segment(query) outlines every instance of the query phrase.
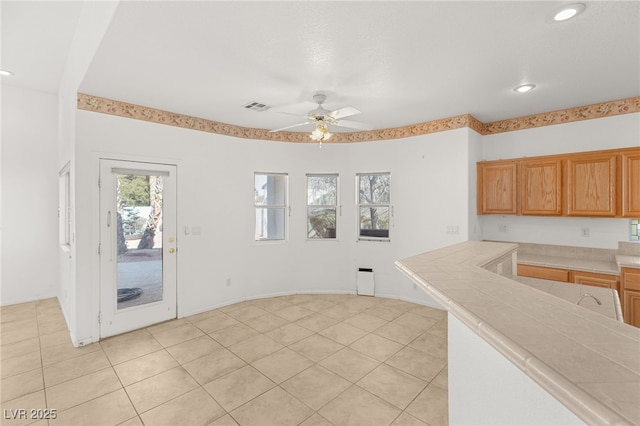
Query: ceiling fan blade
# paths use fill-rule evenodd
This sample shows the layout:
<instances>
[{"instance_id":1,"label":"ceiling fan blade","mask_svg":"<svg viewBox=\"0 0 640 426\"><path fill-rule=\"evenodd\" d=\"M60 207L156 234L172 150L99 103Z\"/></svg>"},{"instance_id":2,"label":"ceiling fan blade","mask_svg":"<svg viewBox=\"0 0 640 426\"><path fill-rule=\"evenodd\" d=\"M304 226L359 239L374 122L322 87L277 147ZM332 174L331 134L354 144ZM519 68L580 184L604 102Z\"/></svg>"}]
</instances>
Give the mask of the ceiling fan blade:
<instances>
[{"instance_id":1,"label":"ceiling fan blade","mask_svg":"<svg viewBox=\"0 0 640 426\"><path fill-rule=\"evenodd\" d=\"M280 114L291 115L293 116L307 118L307 116L306 114L294 113L282 111L274 111Z\"/></svg>"},{"instance_id":2,"label":"ceiling fan blade","mask_svg":"<svg viewBox=\"0 0 640 426\"><path fill-rule=\"evenodd\" d=\"M328 115L334 119L339 120L339 119L358 114L361 112L359 110L353 107L345 107L331 112Z\"/></svg>"},{"instance_id":3,"label":"ceiling fan blade","mask_svg":"<svg viewBox=\"0 0 640 426\"><path fill-rule=\"evenodd\" d=\"M308 120L307 122L301 123L296 124L284 127L279 128L277 129L269 130L269 133L274 132L276 132L284 130L309 124L311 123Z\"/></svg>"},{"instance_id":4,"label":"ceiling fan blade","mask_svg":"<svg viewBox=\"0 0 640 426\"><path fill-rule=\"evenodd\" d=\"M335 125L340 127L344 127L361 130L372 130L373 126L363 123L347 120L339 120L338 122L333 125Z\"/></svg>"}]
</instances>

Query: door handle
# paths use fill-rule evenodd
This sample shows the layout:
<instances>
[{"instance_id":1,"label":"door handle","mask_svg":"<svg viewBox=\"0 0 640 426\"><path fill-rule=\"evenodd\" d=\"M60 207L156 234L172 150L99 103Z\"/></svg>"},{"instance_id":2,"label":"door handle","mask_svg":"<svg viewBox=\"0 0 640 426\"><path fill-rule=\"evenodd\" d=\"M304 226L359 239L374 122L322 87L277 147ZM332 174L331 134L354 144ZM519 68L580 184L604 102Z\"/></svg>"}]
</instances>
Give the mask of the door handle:
<instances>
[{"instance_id":1,"label":"door handle","mask_svg":"<svg viewBox=\"0 0 640 426\"><path fill-rule=\"evenodd\" d=\"M169 250L168 250L170 254L176 253L175 252L175 248L169 248Z\"/></svg>"}]
</instances>

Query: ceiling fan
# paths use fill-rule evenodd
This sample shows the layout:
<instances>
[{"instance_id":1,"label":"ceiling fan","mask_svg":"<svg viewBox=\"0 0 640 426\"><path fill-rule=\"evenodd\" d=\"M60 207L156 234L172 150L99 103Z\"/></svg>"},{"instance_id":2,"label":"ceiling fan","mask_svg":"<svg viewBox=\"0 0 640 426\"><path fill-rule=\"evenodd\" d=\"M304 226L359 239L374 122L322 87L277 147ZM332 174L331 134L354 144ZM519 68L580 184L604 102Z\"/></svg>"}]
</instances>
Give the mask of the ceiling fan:
<instances>
[{"instance_id":1,"label":"ceiling fan","mask_svg":"<svg viewBox=\"0 0 640 426\"><path fill-rule=\"evenodd\" d=\"M315 130L311 133L310 137L314 140L322 142L328 140L332 135L328 130L328 125L361 130L371 130L372 126L362 123L343 119L360 113L358 109L349 106L333 111L329 111L322 106L326 99L326 95L322 93L317 93L313 96L313 100L319 105L316 109L310 111L305 115L282 112L282 113L306 118L304 122L271 130L268 132L276 132L310 124L315 124Z\"/></svg>"}]
</instances>

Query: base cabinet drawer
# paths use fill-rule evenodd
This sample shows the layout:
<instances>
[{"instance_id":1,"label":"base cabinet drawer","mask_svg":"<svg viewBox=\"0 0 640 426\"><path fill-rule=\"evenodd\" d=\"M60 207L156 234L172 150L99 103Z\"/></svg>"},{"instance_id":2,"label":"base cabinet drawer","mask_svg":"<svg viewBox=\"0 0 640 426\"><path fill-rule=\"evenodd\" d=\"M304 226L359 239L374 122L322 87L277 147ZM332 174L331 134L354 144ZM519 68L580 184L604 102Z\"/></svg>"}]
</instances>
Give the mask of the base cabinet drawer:
<instances>
[{"instance_id":1,"label":"base cabinet drawer","mask_svg":"<svg viewBox=\"0 0 640 426\"><path fill-rule=\"evenodd\" d=\"M580 284L601 287L606 288L610 288L619 291L619 277L615 275L602 274L598 273L587 272L577 271L572 272L571 282L578 284Z\"/></svg>"},{"instance_id":2,"label":"base cabinet drawer","mask_svg":"<svg viewBox=\"0 0 640 426\"><path fill-rule=\"evenodd\" d=\"M522 264L518 264L518 275L520 276L543 279L564 282L570 282L570 271L568 270Z\"/></svg>"}]
</instances>

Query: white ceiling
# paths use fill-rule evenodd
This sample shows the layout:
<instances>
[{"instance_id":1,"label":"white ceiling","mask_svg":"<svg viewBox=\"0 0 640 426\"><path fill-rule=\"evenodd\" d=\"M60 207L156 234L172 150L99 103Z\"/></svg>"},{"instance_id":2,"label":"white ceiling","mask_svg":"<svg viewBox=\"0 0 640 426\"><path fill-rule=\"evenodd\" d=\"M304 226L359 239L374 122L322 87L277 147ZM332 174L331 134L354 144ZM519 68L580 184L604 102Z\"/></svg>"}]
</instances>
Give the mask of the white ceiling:
<instances>
[{"instance_id":1,"label":"white ceiling","mask_svg":"<svg viewBox=\"0 0 640 426\"><path fill-rule=\"evenodd\" d=\"M1 20L1 60L0 67L16 73L11 77L2 77L2 83L49 92L56 92L65 66L67 56L80 14L82 2L54 2L8 1L2 0L0 4Z\"/></svg>"},{"instance_id":2,"label":"white ceiling","mask_svg":"<svg viewBox=\"0 0 640 426\"><path fill-rule=\"evenodd\" d=\"M298 118L275 112L285 111L303 114L315 107L311 96L319 90L329 95L325 107L333 110L349 105L363 112L349 119L370 124L376 129L400 126L468 113L486 122L640 95L640 1L585 2L586 11L572 20L560 24L550 20L553 12L568 1L412 1L341 2L337 1L250 2L240 1L122 1L119 6L81 86L81 92L246 127L274 128L296 123ZM15 2L2 0L2 66L17 73L2 83L56 91L82 2ZM254 100L275 107L267 112L250 111L241 107ZM536 83L537 89L524 95L511 90L524 82Z\"/></svg>"}]
</instances>

